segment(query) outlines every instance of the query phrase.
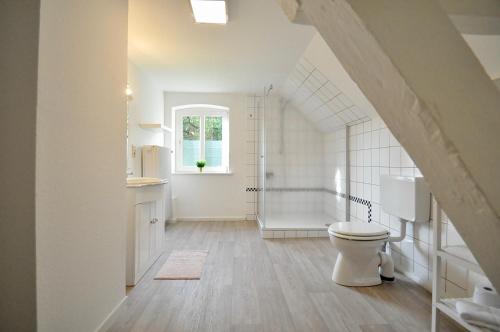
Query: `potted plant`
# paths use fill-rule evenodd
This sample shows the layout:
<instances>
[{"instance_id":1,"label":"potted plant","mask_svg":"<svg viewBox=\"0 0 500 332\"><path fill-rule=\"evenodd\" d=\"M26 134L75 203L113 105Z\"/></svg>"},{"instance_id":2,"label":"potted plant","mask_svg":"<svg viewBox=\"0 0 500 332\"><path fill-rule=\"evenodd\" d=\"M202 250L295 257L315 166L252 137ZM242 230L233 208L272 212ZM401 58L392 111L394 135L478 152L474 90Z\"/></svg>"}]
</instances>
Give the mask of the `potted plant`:
<instances>
[{"instance_id":1,"label":"potted plant","mask_svg":"<svg viewBox=\"0 0 500 332\"><path fill-rule=\"evenodd\" d=\"M201 173L206 164L206 161L204 160L200 160L196 161L196 165L199 169Z\"/></svg>"}]
</instances>

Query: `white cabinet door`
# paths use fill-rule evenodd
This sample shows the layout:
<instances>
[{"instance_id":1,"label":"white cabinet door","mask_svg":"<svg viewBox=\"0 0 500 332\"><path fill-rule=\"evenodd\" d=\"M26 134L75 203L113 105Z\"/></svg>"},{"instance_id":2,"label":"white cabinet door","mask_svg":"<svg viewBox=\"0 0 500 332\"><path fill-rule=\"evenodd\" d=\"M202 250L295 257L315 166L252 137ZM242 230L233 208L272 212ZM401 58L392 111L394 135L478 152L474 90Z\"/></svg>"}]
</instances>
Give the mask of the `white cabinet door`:
<instances>
[{"instance_id":1,"label":"white cabinet door","mask_svg":"<svg viewBox=\"0 0 500 332\"><path fill-rule=\"evenodd\" d=\"M168 184L165 184L165 197L164 202L165 200L164 215L164 219L167 221L171 220L172 216L173 218L172 212L172 208L171 191L171 187L170 183L166 183Z\"/></svg>"},{"instance_id":2,"label":"white cabinet door","mask_svg":"<svg viewBox=\"0 0 500 332\"><path fill-rule=\"evenodd\" d=\"M154 224L155 228L155 251L156 255L160 255L163 251L164 247L165 223L165 211L164 213L165 205L164 200L161 199L156 201L155 208L155 217L156 223Z\"/></svg>"},{"instance_id":3,"label":"white cabinet door","mask_svg":"<svg viewBox=\"0 0 500 332\"><path fill-rule=\"evenodd\" d=\"M163 204L162 200L157 200L155 201L145 202L137 205L136 210L139 214L137 219L138 253L138 271L141 275L150 267L163 251L164 239L164 222L162 222L163 216Z\"/></svg>"},{"instance_id":4,"label":"white cabinet door","mask_svg":"<svg viewBox=\"0 0 500 332\"><path fill-rule=\"evenodd\" d=\"M156 259L156 226L157 222L156 209L156 205L157 205L156 201L153 201L149 203L150 213L151 218L149 228L149 257L150 261L152 261Z\"/></svg>"},{"instance_id":5,"label":"white cabinet door","mask_svg":"<svg viewBox=\"0 0 500 332\"><path fill-rule=\"evenodd\" d=\"M165 210L166 206L165 197L165 189L166 183L158 186L150 186L142 188L134 188L129 190L127 199L129 204L127 222L127 270L126 275L127 285L135 285L139 280L163 252L165 239Z\"/></svg>"},{"instance_id":6,"label":"white cabinet door","mask_svg":"<svg viewBox=\"0 0 500 332\"><path fill-rule=\"evenodd\" d=\"M150 208L151 223L149 230L149 256L152 261L156 260L163 250L164 233L163 212L163 202L160 200L149 202Z\"/></svg>"},{"instance_id":7,"label":"white cabinet door","mask_svg":"<svg viewBox=\"0 0 500 332\"><path fill-rule=\"evenodd\" d=\"M136 232L137 254L137 274L141 276L148 267L149 267L151 254L150 253L150 242L151 234L150 236L151 222L151 203L147 202L147 203L136 204L136 226L137 234Z\"/></svg>"}]
</instances>

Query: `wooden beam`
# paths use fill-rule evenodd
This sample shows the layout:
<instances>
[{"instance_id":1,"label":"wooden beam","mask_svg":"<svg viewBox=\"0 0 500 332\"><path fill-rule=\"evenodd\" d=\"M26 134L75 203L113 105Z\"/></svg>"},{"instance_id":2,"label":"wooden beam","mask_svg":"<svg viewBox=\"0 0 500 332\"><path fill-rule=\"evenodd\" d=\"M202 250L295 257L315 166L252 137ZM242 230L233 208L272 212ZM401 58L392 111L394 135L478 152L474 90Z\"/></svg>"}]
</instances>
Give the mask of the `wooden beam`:
<instances>
[{"instance_id":1,"label":"wooden beam","mask_svg":"<svg viewBox=\"0 0 500 332\"><path fill-rule=\"evenodd\" d=\"M496 0L439 0L440 4L446 13L450 15L482 16L489 17L500 17L500 1Z\"/></svg>"},{"instance_id":2,"label":"wooden beam","mask_svg":"<svg viewBox=\"0 0 500 332\"><path fill-rule=\"evenodd\" d=\"M500 17L482 16L453 15L449 15L451 20L460 33L465 34L495 35L500 35Z\"/></svg>"}]
</instances>

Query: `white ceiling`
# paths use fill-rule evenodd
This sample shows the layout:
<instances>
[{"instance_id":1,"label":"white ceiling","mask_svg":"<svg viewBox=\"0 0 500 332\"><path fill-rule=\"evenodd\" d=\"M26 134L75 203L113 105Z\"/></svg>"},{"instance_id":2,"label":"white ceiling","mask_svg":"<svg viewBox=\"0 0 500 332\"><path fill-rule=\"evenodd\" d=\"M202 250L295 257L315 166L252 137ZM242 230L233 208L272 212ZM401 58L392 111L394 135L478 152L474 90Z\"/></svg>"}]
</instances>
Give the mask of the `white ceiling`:
<instances>
[{"instance_id":1,"label":"white ceiling","mask_svg":"<svg viewBox=\"0 0 500 332\"><path fill-rule=\"evenodd\" d=\"M229 19L228 25L194 24L189 0L129 0L129 57L132 62L155 78L164 90L190 92L262 92L264 87L269 84L280 85L289 74L309 43L315 32L314 28L290 23L277 4L275 0L227 0Z\"/></svg>"}]
</instances>

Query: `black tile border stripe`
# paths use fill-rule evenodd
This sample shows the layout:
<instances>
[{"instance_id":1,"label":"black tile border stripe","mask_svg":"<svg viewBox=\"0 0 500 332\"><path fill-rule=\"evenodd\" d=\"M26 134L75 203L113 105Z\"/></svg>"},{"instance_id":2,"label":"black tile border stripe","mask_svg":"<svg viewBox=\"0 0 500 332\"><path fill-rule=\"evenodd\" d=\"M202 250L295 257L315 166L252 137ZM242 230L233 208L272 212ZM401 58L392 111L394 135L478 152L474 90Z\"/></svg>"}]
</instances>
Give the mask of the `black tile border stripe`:
<instances>
[{"instance_id":1,"label":"black tile border stripe","mask_svg":"<svg viewBox=\"0 0 500 332\"><path fill-rule=\"evenodd\" d=\"M266 189L266 192L321 192L325 191L324 188L307 188L291 187L285 188L279 187L275 187L277 188L270 188ZM244 190L247 192L255 192L262 191L262 188L250 187L248 187Z\"/></svg>"},{"instance_id":2,"label":"black tile border stripe","mask_svg":"<svg viewBox=\"0 0 500 332\"><path fill-rule=\"evenodd\" d=\"M339 197L346 198L347 196L345 193L340 193L334 190L323 188L303 188L293 187L291 188L268 188L265 192L326 192L334 195ZM370 201L356 196L348 195L349 200L354 202L360 204L367 206L368 210L368 223L371 223L372 219L372 205ZM245 191L248 192L257 192L262 191L262 188L251 187L247 187Z\"/></svg>"},{"instance_id":3,"label":"black tile border stripe","mask_svg":"<svg viewBox=\"0 0 500 332\"><path fill-rule=\"evenodd\" d=\"M349 200L354 202L357 203L367 206L368 210L368 223L371 223L372 219L372 206L371 201L361 198L355 196L349 195Z\"/></svg>"}]
</instances>

